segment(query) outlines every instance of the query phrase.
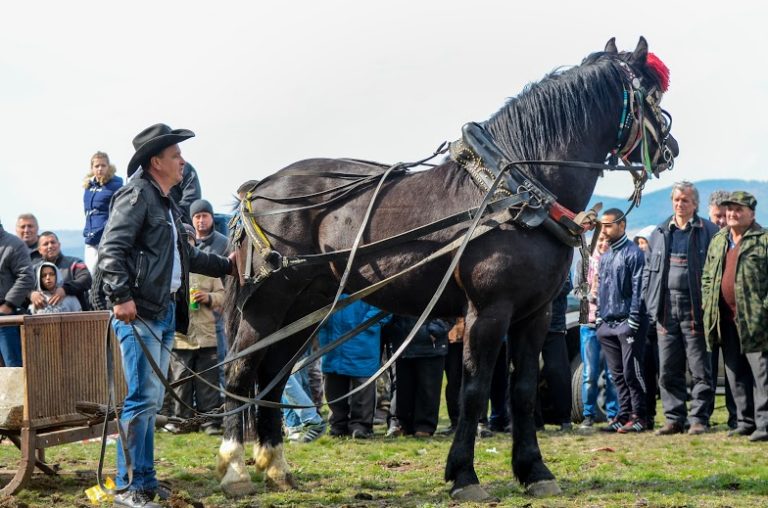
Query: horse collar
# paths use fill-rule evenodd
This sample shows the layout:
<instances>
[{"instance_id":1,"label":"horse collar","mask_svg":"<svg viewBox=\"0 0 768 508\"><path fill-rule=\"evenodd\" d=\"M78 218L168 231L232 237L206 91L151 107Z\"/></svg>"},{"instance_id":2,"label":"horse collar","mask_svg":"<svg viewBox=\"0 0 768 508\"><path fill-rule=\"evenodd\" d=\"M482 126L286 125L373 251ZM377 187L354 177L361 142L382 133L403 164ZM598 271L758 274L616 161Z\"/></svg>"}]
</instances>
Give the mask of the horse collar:
<instances>
[{"instance_id":1,"label":"horse collar","mask_svg":"<svg viewBox=\"0 0 768 508\"><path fill-rule=\"evenodd\" d=\"M468 173L480 190L487 193L500 173L505 173L501 189L497 188L494 197L499 198L512 195L520 195L525 197L513 217L514 223L527 228L534 228L541 225L565 244L573 246L580 242L580 237L586 230L591 228L596 213L583 212L577 214L558 203L556 196L534 178L523 173L517 162L510 162L499 148L491 134L479 124L469 123L462 128L462 138L450 144L451 158Z\"/></svg>"}]
</instances>

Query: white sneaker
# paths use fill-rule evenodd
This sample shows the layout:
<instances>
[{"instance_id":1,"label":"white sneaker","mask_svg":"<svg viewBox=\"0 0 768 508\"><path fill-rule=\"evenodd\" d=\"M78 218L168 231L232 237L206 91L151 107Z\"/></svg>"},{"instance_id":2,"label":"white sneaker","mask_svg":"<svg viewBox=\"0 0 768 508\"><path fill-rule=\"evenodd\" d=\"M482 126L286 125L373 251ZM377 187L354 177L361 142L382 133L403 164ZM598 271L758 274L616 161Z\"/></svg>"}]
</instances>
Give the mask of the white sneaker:
<instances>
[{"instance_id":1,"label":"white sneaker","mask_svg":"<svg viewBox=\"0 0 768 508\"><path fill-rule=\"evenodd\" d=\"M286 436L286 440L292 442L297 442L301 439L302 435L302 432L300 427L296 428L286 429L287 434Z\"/></svg>"}]
</instances>

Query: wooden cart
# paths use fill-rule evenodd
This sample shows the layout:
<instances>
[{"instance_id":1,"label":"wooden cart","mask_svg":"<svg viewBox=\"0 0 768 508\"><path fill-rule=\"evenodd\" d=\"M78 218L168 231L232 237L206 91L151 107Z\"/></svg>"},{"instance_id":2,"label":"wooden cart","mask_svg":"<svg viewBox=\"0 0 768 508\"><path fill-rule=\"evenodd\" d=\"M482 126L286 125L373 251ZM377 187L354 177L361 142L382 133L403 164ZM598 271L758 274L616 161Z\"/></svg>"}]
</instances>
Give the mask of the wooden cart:
<instances>
[{"instance_id":1,"label":"wooden cart","mask_svg":"<svg viewBox=\"0 0 768 508\"><path fill-rule=\"evenodd\" d=\"M0 434L11 440L21 450L21 460L13 478L0 491L0 495L12 495L24 487L36 467L47 475L56 475L56 469L45 463L45 448L101 436L102 424L89 425L89 417L78 412L75 407L77 401L87 401L106 404L108 395L105 356L105 338L108 332L113 345L117 399L120 403L126 394L119 349L114 341L109 321L109 311L95 311L41 315L0 316L0 326L20 326L24 375L23 418L18 428L0 427ZM109 430L110 434L116 432L116 423L112 419Z\"/></svg>"}]
</instances>

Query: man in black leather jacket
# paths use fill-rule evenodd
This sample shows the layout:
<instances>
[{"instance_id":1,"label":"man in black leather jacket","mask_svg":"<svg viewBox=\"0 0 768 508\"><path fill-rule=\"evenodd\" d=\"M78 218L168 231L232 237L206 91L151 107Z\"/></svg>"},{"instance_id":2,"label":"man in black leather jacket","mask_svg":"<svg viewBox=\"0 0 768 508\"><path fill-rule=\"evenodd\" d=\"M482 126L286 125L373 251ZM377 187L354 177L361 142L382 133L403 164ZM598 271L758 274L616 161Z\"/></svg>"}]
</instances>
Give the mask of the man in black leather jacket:
<instances>
[{"instance_id":1,"label":"man in black leather jacket","mask_svg":"<svg viewBox=\"0 0 768 508\"><path fill-rule=\"evenodd\" d=\"M133 481L127 491L115 497L115 506L132 507L158 507L153 501L158 487L154 466L154 431L155 415L162 405L164 386L154 374L138 340L142 341L162 372L167 372L175 331L187 333L189 301L188 271L219 277L234 271L233 264L228 258L202 252L188 244L178 207L170 197L170 189L181 181L184 163L178 143L194 136L193 132L183 129L173 130L165 124L156 124L139 133L133 141L136 151L128 166L129 183L117 191L112 199L109 218L99 248L99 259L94 281L94 306L99 307L107 303L112 307L115 319L113 326L120 343L128 391L121 415L121 424L126 432L133 472ZM128 484L128 469L122 446L118 446L118 466L117 485L122 488Z\"/></svg>"}]
</instances>

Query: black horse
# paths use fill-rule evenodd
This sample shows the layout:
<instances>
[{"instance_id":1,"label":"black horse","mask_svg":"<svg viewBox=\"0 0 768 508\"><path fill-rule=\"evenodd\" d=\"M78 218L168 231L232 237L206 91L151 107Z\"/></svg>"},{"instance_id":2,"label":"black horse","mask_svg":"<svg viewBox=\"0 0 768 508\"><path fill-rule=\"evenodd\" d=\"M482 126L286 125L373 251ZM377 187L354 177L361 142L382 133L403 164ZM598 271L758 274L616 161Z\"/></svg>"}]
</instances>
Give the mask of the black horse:
<instances>
[{"instance_id":1,"label":"black horse","mask_svg":"<svg viewBox=\"0 0 768 508\"><path fill-rule=\"evenodd\" d=\"M488 396L491 375L503 336L507 333L511 375L510 400L513 419L512 469L519 482L534 496L560 492L554 477L544 463L537 442L533 415L538 374L538 359L549 323L551 302L562 286L572 260L573 249L542 228L528 229L508 222L470 242L431 315L445 317L466 316L461 414L445 470L445 480L452 482L452 498L479 500L489 497L481 487L473 466L476 426ZM666 68L648 49L643 37L633 52L618 52L612 38L603 51L587 56L580 66L554 72L537 83L530 84L484 124L509 160L549 160L603 163L609 153L650 166L677 155L677 147L658 103L669 79ZM362 176L384 172L381 165L352 160L314 159L297 162L262 180L247 199L270 246L284 256L302 256L352 247L374 189L369 185L322 206L306 206L323 200L323 192L339 185L339 180L328 175ZM452 160L428 170L397 175L386 181L376 199L362 240L366 245L478 205L485 196L465 170ZM230 306L239 298L241 312L235 312L230 356L247 348L273 332L332 301L345 265L343 261L286 268L267 278L249 298L241 298L245 287L234 290ZM410 266L461 236L468 226L462 223L411 241L358 256L345 289L351 292L379 281ZM426 306L449 265L450 256L443 256L405 275L365 300L392 313L418 315ZM266 387L310 334L311 328L227 365L228 390L245 397L255 385ZM601 171L584 167L532 164L525 169L554 194L562 206L578 212L586 207ZM253 450L258 470L265 471L268 482L285 489L294 485L283 454L279 408L260 407L257 422L258 443ZM243 429L239 416L227 420L218 465L222 488L230 496L253 492L243 458ZM265 399L279 402L284 382L279 383ZM280 208L294 208L290 213L268 213ZM227 409L234 409L239 402L228 398ZM239 258L251 260L242 245ZM307 196L303 202L291 201L290 196Z\"/></svg>"}]
</instances>

